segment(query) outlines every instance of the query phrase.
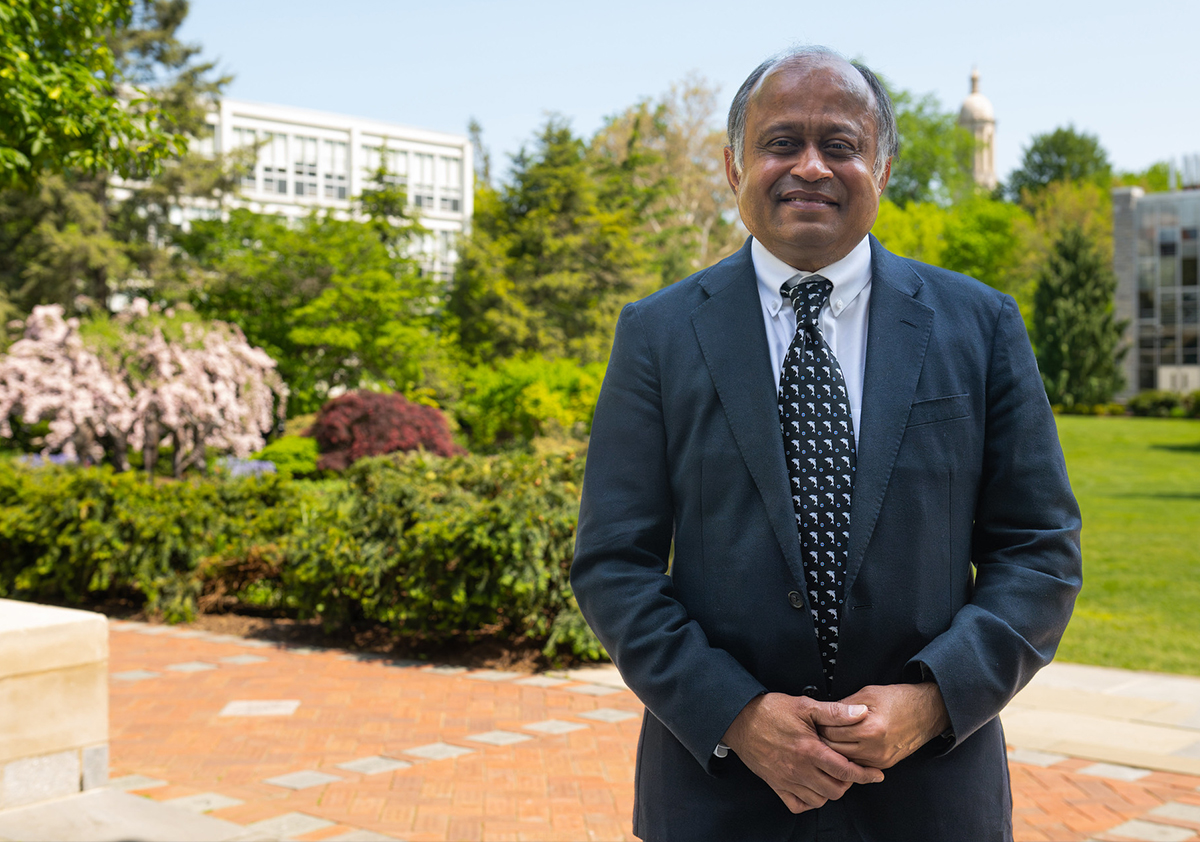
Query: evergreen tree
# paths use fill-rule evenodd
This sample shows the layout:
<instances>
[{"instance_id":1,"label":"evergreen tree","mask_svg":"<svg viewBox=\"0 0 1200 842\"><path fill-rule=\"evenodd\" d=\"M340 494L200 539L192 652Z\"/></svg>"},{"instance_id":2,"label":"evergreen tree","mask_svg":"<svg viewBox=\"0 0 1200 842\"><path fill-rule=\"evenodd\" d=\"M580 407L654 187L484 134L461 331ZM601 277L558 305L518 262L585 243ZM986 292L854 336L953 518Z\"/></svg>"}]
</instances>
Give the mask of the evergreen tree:
<instances>
[{"instance_id":1,"label":"evergreen tree","mask_svg":"<svg viewBox=\"0 0 1200 842\"><path fill-rule=\"evenodd\" d=\"M1068 409L1109 402L1123 384L1119 362L1127 349L1118 349L1124 327L1114 316L1113 301L1116 279L1102 253L1078 225L1068 225L1060 230L1044 266L1039 270L1034 298L1032 337L1041 374L1050 402Z\"/></svg>"},{"instance_id":2,"label":"evergreen tree","mask_svg":"<svg viewBox=\"0 0 1200 842\"><path fill-rule=\"evenodd\" d=\"M585 362L606 359L617 314L622 304L640 297L658 286L652 254L644 245L639 229L647 195L630 175L637 161L596 161L561 119L551 118L540 133L532 150L524 149L514 157L509 183L498 189L477 183L472 231L465 239L447 305L457 322L461 346L474 358L509 357L530 353L575 357Z\"/></svg>"}]
</instances>

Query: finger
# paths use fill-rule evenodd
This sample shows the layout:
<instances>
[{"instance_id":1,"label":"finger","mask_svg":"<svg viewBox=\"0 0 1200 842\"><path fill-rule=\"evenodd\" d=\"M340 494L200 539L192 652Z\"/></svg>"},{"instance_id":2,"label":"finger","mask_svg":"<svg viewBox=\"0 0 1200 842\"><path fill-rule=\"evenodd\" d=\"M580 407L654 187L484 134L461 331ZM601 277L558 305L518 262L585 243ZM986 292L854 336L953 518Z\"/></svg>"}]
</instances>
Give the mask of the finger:
<instances>
[{"instance_id":1,"label":"finger","mask_svg":"<svg viewBox=\"0 0 1200 842\"><path fill-rule=\"evenodd\" d=\"M847 759L865 768L883 769L882 764L878 762L878 758L867 747L855 742L845 743L826 743L829 747Z\"/></svg>"},{"instance_id":2,"label":"finger","mask_svg":"<svg viewBox=\"0 0 1200 842\"><path fill-rule=\"evenodd\" d=\"M792 793L771 787L780 798L792 814L799 814L814 808Z\"/></svg>"},{"instance_id":3,"label":"finger","mask_svg":"<svg viewBox=\"0 0 1200 842\"><path fill-rule=\"evenodd\" d=\"M860 765L831 748L825 746L826 750L816 764L817 768L834 779L848 784L857 783L877 783L883 781L883 773L877 768Z\"/></svg>"},{"instance_id":4,"label":"finger","mask_svg":"<svg viewBox=\"0 0 1200 842\"><path fill-rule=\"evenodd\" d=\"M820 726L817 733L827 742L857 742L867 737L865 722L854 725L842 726Z\"/></svg>"},{"instance_id":5,"label":"finger","mask_svg":"<svg viewBox=\"0 0 1200 842\"><path fill-rule=\"evenodd\" d=\"M866 716L869 710L867 706L862 704L848 705L838 702L813 704L810 714L811 721L817 726L846 726L858 723Z\"/></svg>"}]
</instances>

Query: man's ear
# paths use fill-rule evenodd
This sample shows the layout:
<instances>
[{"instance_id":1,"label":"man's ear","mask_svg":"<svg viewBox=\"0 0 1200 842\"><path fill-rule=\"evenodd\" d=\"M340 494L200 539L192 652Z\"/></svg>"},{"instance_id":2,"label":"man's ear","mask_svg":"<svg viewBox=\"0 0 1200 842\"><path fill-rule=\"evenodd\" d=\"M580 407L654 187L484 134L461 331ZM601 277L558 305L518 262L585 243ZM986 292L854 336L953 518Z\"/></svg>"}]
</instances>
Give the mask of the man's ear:
<instances>
[{"instance_id":1,"label":"man's ear","mask_svg":"<svg viewBox=\"0 0 1200 842\"><path fill-rule=\"evenodd\" d=\"M890 178L891 164L892 160L889 156L886 163L884 172L878 182L877 188L880 195L882 194Z\"/></svg>"},{"instance_id":2,"label":"man's ear","mask_svg":"<svg viewBox=\"0 0 1200 842\"><path fill-rule=\"evenodd\" d=\"M726 146L724 149L724 156L727 179L734 193L737 194L740 182L740 175L737 169L734 159L732 147Z\"/></svg>"}]
</instances>

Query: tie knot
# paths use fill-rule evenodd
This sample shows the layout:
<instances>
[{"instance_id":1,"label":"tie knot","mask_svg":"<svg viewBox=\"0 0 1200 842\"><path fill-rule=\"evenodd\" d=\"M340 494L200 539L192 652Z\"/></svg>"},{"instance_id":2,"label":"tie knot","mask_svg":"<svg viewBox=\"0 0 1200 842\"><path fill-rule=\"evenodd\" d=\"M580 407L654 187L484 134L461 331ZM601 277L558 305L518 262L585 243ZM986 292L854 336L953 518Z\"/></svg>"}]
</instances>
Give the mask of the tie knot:
<instances>
[{"instance_id":1,"label":"tie knot","mask_svg":"<svg viewBox=\"0 0 1200 842\"><path fill-rule=\"evenodd\" d=\"M834 285L827 279L818 275L811 275L804 279L793 278L784 283L781 289L782 295L790 301L796 314L798 325L811 330L816 327L820 311L827 301Z\"/></svg>"}]
</instances>

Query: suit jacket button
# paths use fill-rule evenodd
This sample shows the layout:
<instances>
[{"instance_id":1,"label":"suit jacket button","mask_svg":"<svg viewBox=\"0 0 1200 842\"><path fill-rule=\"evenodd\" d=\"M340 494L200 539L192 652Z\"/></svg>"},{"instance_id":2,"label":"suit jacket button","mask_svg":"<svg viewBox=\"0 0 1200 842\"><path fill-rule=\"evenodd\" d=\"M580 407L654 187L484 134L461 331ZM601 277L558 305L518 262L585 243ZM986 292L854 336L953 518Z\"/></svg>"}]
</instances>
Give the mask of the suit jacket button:
<instances>
[{"instance_id":1,"label":"suit jacket button","mask_svg":"<svg viewBox=\"0 0 1200 842\"><path fill-rule=\"evenodd\" d=\"M815 699L819 699L820 692L816 686L812 685L807 685L802 691L802 695L809 698Z\"/></svg>"},{"instance_id":2,"label":"suit jacket button","mask_svg":"<svg viewBox=\"0 0 1200 842\"><path fill-rule=\"evenodd\" d=\"M790 605L794 608L802 608L804 603L802 594L797 591L793 591L788 593L788 598Z\"/></svg>"}]
</instances>

